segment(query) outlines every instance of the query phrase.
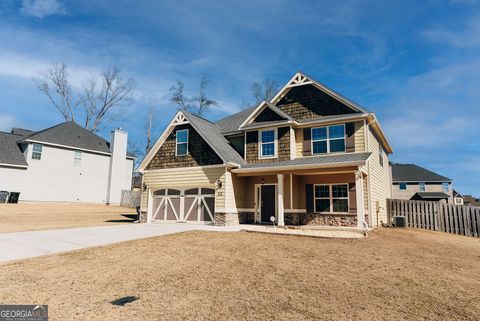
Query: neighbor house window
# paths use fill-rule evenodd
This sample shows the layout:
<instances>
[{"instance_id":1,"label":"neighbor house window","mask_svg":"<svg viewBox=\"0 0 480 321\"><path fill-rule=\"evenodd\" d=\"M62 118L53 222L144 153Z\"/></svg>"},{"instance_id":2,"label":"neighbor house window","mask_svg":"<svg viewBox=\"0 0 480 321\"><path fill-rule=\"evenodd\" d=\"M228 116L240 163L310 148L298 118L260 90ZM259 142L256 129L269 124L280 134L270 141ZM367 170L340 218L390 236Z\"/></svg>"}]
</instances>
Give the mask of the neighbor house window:
<instances>
[{"instance_id":1,"label":"neighbor house window","mask_svg":"<svg viewBox=\"0 0 480 321\"><path fill-rule=\"evenodd\" d=\"M345 152L345 125L343 124L341 125L337 125L325 127L312 128L311 130L312 150L313 154L319 154L339 152Z\"/></svg>"},{"instance_id":2,"label":"neighbor house window","mask_svg":"<svg viewBox=\"0 0 480 321\"><path fill-rule=\"evenodd\" d=\"M260 158L272 158L276 157L276 130L272 129L273 130L266 130L260 131Z\"/></svg>"},{"instance_id":3,"label":"neighbor house window","mask_svg":"<svg viewBox=\"0 0 480 321\"><path fill-rule=\"evenodd\" d=\"M449 183L447 182L443 182L442 184L442 188L443 192L448 193L449 191Z\"/></svg>"},{"instance_id":4,"label":"neighbor house window","mask_svg":"<svg viewBox=\"0 0 480 321\"><path fill-rule=\"evenodd\" d=\"M402 190L406 190L407 188L407 183L399 183L399 189Z\"/></svg>"},{"instance_id":5,"label":"neighbor house window","mask_svg":"<svg viewBox=\"0 0 480 321\"><path fill-rule=\"evenodd\" d=\"M315 185L314 195L315 211L316 212L348 213L349 209L348 184L335 184L333 185Z\"/></svg>"},{"instance_id":6,"label":"neighbor house window","mask_svg":"<svg viewBox=\"0 0 480 321\"><path fill-rule=\"evenodd\" d=\"M419 185L419 191L421 192L425 192L426 190L426 184L424 182L420 182Z\"/></svg>"},{"instance_id":7,"label":"neighbor house window","mask_svg":"<svg viewBox=\"0 0 480 321\"><path fill-rule=\"evenodd\" d=\"M188 143L189 133L188 129L184 129L186 130L178 130L176 133L176 155L179 156L187 155L188 153Z\"/></svg>"},{"instance_id":8,"label":"neighbor house window","mask_svg":"<svg viewBox=\"0 0 480 321\"><path fill-rule=\"evenodd\" d=\"M75 150L74 153L74 164L78 165L81 164L82 156L82 151L79 151Z\"/></svg>"},{"instance_id":9,"label":"neighbor house window","mask_svg":"<svg viewBox=\"0 0 480 321\"><path fill-rule=\"evenodd\" d=\"M33 144L32 155L32 159L40 160L41 159L43 146L40 144Z\"/></svg>"}]
</instances>

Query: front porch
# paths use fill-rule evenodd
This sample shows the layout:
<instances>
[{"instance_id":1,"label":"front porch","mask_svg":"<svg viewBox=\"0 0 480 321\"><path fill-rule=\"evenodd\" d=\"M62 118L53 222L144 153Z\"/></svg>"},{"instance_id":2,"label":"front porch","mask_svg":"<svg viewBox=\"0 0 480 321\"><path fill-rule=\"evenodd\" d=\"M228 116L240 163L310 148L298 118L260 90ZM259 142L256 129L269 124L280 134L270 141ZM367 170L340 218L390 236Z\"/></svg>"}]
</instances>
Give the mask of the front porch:
<instances>
[{"instance_id":1,"label":"front porch","mask_svg":"<svg viewBox=\"0 0 480 321\"><path fill-rule=\"evenodd\" d=\"M368 219L368 212L365 179L366 175L361 166L352 166L352 167L281 171L251 171L233 170L231 174L231 183L234 196L232 201L233 209L228 215L232 216L238 215L238 224L272 224L271 217L275 217L275 223L281 226L287 225L342 226L364 229L367 225ZM223 221L228 224L228 220Z\"/></svg>"}]
</instances>

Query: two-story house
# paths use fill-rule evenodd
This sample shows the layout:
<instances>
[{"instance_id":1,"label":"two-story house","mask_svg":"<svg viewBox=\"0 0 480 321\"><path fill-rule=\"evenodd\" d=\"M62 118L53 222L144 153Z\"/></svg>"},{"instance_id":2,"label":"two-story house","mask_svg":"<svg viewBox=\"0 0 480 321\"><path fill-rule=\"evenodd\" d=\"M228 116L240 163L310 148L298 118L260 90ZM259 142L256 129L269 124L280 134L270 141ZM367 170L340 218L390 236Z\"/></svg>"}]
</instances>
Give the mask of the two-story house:
<instances>
[{"instance_id":1,"label":"two-story house","mask_svg":"<svg viewBox=\"0 0 480 321\"><path fill-rule=\"evenodd\" d=\"M110 142L73 122L65 122L40 131L33 131L14 127L10 133L0 132L0 191L9 195L20 193L20 201L65 202L99 203L120 204L122 190L131 190L132 175L134 159L133 155L127 155L127 133L121 130L112 130Z\"/></svg>"},{"instance_id":2,"label":"two-story house","mask_svg":"<svg viewBox=\"0 0 480 321\"><path fill-rule=\"evenodd\" d=\"M301 225L310 224L365 227L378 225L386 220L386 199L391 197L391 173L388 156L392 150L375 115L354 103L305 74L298 71L270 101L263 101L257 106L222 119L214 123L185 111L179 111L142 162L139 169L143 174L142 210L147 222L196 222L223 225L243 223L271 223L272 216L279 225Z\"/></svg>"},{"instance_id":3,"label":"two-story house","mask_svg":"<svg viewBox=\"0 0 480 321\"><path fill-rule=\"evenodd\" d=\"M457 192L454 198L454 192L452 186L452 180L444 176L414 164L392 164L392 198L397 199L435 201L441 201L443 200L449 203L460 205L455 199L458 193Z\"/></svg>"}]
</instances>

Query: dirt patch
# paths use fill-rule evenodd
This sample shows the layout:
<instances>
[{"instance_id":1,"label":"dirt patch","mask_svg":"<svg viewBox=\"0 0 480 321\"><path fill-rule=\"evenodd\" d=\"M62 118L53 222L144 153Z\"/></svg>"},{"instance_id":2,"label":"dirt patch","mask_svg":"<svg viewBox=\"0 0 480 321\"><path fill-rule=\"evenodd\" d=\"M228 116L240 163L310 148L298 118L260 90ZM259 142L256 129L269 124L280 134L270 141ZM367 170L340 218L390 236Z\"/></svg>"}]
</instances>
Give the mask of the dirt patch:
<instances>
[{"instance_id":1,"label":"dirt patch","mask_svg":"<svg viewBox=\"0 0 480 321\"><path fill-rule=\"evenodd\" d=\"M134 209L118 206L82 204L42 203L20 203L18 204L0 204L0 232L13 232L39 230L78 227L102 225L107 225L123 223L130 223L136 218Z\"/></svg>"},{"instance_id":2,"label":"dirt patch","mask_svg":"<svg viewBox=\"0 0 480 321\"><path fill-rule=\"evenodd\" d=\"M0 266L0 303L49 304L50 320L289 320L477 320L480 313L480 240L476 239L439 233L407 230L376 230L365 240L318 239L292 236L243 233L190 232L122 243L114 245L27 260ZM112 300L133 295L137 300L122 306L111 305Z\"/></svg>"}]
</instances>

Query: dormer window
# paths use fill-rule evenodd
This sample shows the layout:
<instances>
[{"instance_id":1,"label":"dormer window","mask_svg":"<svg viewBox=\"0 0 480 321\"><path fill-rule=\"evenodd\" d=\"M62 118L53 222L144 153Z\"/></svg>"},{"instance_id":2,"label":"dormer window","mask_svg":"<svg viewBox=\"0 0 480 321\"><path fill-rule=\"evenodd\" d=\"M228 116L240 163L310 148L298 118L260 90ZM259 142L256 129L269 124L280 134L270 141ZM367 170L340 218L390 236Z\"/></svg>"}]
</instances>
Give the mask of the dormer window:
<instances>
[{"instance_id":1,"label":"dormer window","mask_svg":"<svg viewBox=\"0 0 480 321\"><path fill-rule=\"evenodd\" d=\"M188 129L183 129L185 130L177 130L176 133L176 156L181 156L188 155L188 145L189 133Z\"/></svg>"},{"instance_id":2,"label":"dormer window","mask_svg":"<svg viewBox=\"0 0 480 321\"><path fill-rule=\"evenodd\" d=\"M325 127L311 128L312 150L313 154L320 154L341 152L345 152L345 124L340 124L342 125L337 125Z\"/></svg>"},{"instance_id":3,"label":"dormer window","mask_svg":"<svg viewBox=\"0 0 480 321\"><path fill-rule=\"evenodd\" d=\"M277 138L277 131L276 129L272 129L270 130L264 130L260 131L260 158L273 158L277 157L277 150L276 146Z\"/></svg>"},{"instance_id":4,"label":"dormer window","mask_svg":"<svg viewBox=\"0 0 480 321\"><path fill-rule=\"evenodd\" d=\"M32 159L39 160L41 160L43 145L34 143L32 149Z\"/></svg>"}]
</instances>

